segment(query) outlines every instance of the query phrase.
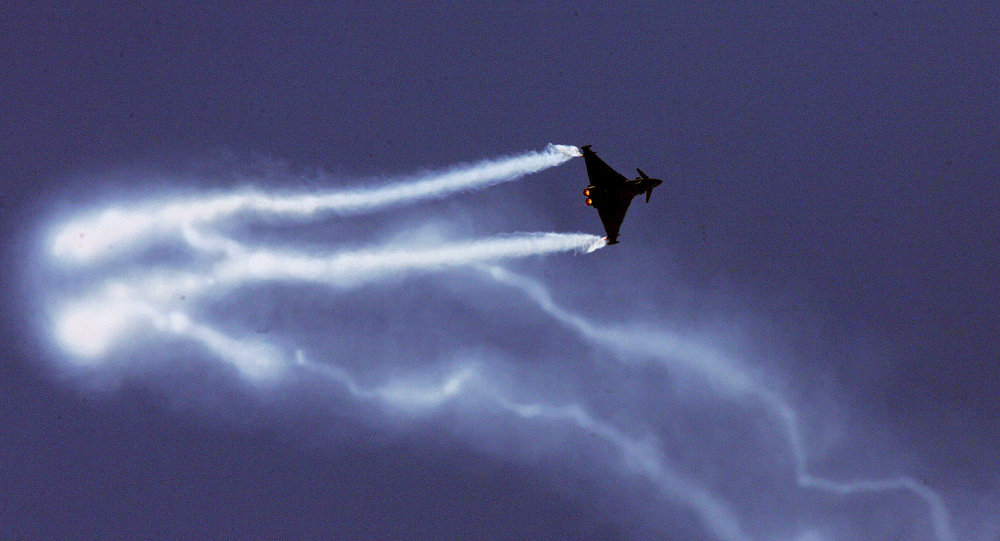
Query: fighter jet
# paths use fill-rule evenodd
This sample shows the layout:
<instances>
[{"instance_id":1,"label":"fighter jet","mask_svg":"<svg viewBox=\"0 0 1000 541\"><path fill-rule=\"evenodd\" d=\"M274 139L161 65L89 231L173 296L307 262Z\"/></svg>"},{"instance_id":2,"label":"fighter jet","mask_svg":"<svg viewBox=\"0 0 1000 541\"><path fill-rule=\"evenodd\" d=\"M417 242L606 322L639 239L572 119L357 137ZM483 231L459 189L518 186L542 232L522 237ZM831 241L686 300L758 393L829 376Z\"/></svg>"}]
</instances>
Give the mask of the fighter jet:
<instances>
[{"instance_id":1,"label":"fighter jet","mask_svg":"<svg viewBox=\"0 0 1000 541\"><path fill-rule=\"evenodd\" d=\"M591 145L581 147L585 161L590 184L583 192L586 197L585 204L598 210L599 215L607 234L608 245L617 243L621 224L632 200L635 196L645 193L645 199L648 204L653 188L662 184L662 180L648 177L643 171L637 168L640 177L629 180L608 165L590 149Z\"/></svg>"}]
</instances>

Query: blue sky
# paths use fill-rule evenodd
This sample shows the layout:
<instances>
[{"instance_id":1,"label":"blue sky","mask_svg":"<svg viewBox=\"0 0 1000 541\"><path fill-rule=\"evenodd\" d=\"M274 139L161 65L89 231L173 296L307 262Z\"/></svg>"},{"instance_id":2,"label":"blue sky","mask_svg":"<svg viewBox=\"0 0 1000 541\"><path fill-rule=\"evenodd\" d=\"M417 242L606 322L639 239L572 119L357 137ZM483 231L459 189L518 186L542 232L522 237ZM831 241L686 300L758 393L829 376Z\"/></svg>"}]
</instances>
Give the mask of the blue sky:
<instances>
[{"instance_id":1,"label":"blue sky","mask_svg":"<svg viewBox=\"0 0 1000 541\"><path fill-rule=\"evenodd\" d=\"M0 426L3 537L455 537L770 539L995 539L1000 536L997 437L998 226L996 10L979 5L859 4L841 8L657 5L358 5L209 5L183 7L48 4L44 9L6 8L2 17L3 253L5 284ZM148 217L178 201L183 209L251 192L280 200L406 185L545 152L547 144L591 145L608 163L628 176L636 166L666 182L629 212L619 246L578 253L601 229L597 214L583 205L584 163L575 158L440 195L347 212L292 213L256 208L193 222L174 210L134 248L109 236L130 226L124 218L85 232L104 255L96 262L68 263L53 250L56 231L110 207ZM109 312L126 330L96 347L108 305L80 304L86 355L58 340L62 309L115 281L137 288ZM157 298L150 277L215 279L208 285L180 284Z\"/></svg>"}]
</instances>

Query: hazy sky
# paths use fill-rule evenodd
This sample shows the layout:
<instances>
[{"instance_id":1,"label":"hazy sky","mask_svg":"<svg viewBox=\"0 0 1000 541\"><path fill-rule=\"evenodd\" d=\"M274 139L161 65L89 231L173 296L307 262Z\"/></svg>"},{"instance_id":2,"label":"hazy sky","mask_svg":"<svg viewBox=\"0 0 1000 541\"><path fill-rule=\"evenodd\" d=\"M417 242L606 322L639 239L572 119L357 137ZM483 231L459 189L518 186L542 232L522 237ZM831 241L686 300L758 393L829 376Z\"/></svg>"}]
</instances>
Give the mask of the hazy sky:
<instances>
[{"instance_id":1,"label":"hazy sky","mask_svg":"<svg viewBox=\"0 0 1000 541\"><path fill-rule=\"evenodd\" d=\"M0 11L3 311L0 413L0 538L505 538L863 540L1000 540L1000 408L998 404L1000 221L997 144L1000 139L1000 10L973 3L936 7L869 3L827 10L786 4L762 8L572 4L355 5L61 6ZM603 231L596 213L584 206L585 166L549 144L590 145L611 165L630 177L637 166L666 182L629 211L619 245L582 254Z\"/></svg>"}]
</instances>

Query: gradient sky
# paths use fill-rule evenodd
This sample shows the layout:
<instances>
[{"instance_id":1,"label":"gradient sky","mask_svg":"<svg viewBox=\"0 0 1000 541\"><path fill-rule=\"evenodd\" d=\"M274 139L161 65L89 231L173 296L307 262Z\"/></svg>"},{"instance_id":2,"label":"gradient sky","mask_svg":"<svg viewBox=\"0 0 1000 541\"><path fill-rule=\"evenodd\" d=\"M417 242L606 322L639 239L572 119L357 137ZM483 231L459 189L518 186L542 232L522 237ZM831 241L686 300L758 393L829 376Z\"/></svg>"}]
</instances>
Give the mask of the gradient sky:
<instances>
[{"instance_id":1,"label":"gradient sky","mask_svg":"<svg viewBox=\"0 0 1000 541\"><path fill-rule=\"evenodd\" d=\"M92 3L0 10L3 315L0 373L0 538L348 538L841 539L1000 540L1000 312L1000 189L997 147L1000 136L1000 11L985 4L857 3L837 9L785 4L745 9L730 6L566 4L302 5L99 6ZM310 193L377 186L471 163L544 149L547 143L589 145L626 176L636 167L665 180L648 205L637 201L623 225L621 244L589 254L561 253L499 262L506 271L460 268L392 274L342 288L280 279L219 292L196 309L202 319L309 360L272 383L251 379L202 346L148 330L92 365L78 365L52 341L52 299L84 290L100 277L198 261L177 241L164 241L137 255L77 274L57 267L48 253L52 227L94 209L215 196L250 186L268 193ZM583 206L584 163L575 159L513 182L368 214L288 220L257 216L219 226L230 237L309 254L489 238L523 232L603 233L595 212ZM423 408L401 407L396 389L439 389L464 372L457 392ZM909 489L843 491L830 486L856 480L907 479ZM782 413L793 414L805 459L801 470ZM946 528L933 522L936 498L947 512Z\"/></svg>"}]
</instances>

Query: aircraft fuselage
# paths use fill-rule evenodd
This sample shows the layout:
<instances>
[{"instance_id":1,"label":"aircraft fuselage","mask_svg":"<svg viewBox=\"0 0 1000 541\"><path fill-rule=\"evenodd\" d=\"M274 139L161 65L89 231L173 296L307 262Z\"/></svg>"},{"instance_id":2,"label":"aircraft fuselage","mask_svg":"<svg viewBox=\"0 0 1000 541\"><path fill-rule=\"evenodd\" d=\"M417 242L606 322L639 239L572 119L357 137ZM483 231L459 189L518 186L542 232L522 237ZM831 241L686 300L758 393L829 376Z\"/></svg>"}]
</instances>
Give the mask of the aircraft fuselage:
<instances>
[{"instance_id":1,"label":"aircraft fuselage","mask_svg":"<svg viewBox=\"0 0 1000 541\"><path fill-rule=\"evenodd\" d=\"M606 203L617 204L623 201L631 201L635 196L650 192L654 188L662 184L662 180L651 178L639 178L626 180L621 189L608 189L603 187L591 185L585 189L584 194L590 202L587 204L596 208L601 208Z\"/></svg>"},{"instance_id":2,"label":"aircraft fuselage","mask_svg":"<svg viewBox=\"0 0 1000 541\"><path fill-rule=\"evenodd\" d=\"M608 244L617 244L619 229L632 200L636 195L645 194L647 204L654 188L662 184L662 180L648 177L641 169L637 169L640 177L629 180L609 166L590 149L590 144L580 147L586 163L590 185L583 190L587 205L597 209L606 231Z\"/></svg>"}]
</instances>

